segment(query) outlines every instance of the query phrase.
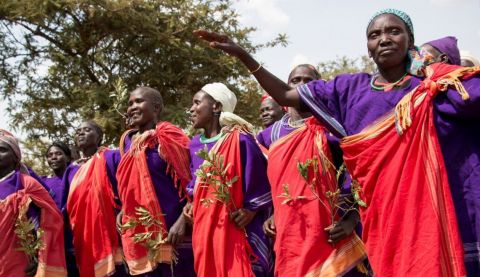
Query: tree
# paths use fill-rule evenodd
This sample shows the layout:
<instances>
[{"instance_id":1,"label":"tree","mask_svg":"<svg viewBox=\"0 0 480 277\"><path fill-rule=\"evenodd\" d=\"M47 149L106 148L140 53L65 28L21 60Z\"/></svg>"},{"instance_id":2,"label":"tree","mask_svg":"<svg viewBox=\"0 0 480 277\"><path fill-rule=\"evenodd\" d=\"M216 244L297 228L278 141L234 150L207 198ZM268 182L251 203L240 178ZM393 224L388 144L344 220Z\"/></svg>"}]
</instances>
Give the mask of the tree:
<instances>
[{"instance_id":1,"label":"tree","mask_svg":"<svg viewBox=\"0 0 480 277\"><path fill-rule=\"evenodd\" d=\"M328 80L333 79L336 75L344 73L357 73L361 72L372 73L375 71L375 64L371 59L366 56L362 56L358 58L350 58L343 56L336 59L318 63L318 69L323 79Z\"/></svg>"},{"instance_id":2,"label":"tree","mask_svg":"<svg viewBox=\"0 0 480 277\"><path fill-rule=\"evenodd\" d=\"M255 29L241 27L238 22L238 16L232 8L230 1L170 0L102 0L3 0L0 9L0 83L2 96L9 101L9 112L13 118L12 127L21 127L27 136L27 142L42 137L67 140L71 138L73 128L77 126L81 120L93 118L104 127L106 144L115 144L124 127L121 113L125 112L128 93L122 93L125 89L129 91L140 85L147 85L158 89L164 98L165 105L164 118L182 126L187 126L186 107L190 107L192 95L207 83L216 81L225 82L240 95L240 101L254 101L245 93L245 86L235 87L249 76L248 71L235 59L208 47L193 36L192 31L198 28L205 28L225 33L232 37L252 53L262 48L287 43L284 35L264 44L254 45L247 36Z\"/></svg>"}]
</instances>

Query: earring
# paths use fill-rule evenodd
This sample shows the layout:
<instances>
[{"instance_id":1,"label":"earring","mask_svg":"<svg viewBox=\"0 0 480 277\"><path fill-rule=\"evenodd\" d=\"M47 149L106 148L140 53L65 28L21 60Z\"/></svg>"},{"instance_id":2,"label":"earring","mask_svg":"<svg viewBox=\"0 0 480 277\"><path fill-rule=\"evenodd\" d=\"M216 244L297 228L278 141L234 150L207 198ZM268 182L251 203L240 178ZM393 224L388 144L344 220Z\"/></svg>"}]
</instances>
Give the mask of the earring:
<instances>
[{"instance_id":1,"label":"earring","mask_svg":"<svg viewBox=\"0 0 480 277\"><path fill-rule=\"evenodd\" d=\"M213 115L219 117L221 114L221 112L213 112Z\"/></svg>"}]
</instances>

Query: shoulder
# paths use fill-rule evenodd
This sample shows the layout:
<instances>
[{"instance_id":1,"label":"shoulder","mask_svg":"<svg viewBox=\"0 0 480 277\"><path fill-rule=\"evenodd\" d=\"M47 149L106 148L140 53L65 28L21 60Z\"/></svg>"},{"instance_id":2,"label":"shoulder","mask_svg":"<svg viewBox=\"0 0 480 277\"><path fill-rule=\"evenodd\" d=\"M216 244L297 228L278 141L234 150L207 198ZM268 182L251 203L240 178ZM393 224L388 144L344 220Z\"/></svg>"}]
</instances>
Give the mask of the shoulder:
<instances>
[{"instance_id":1,"label":"shoulder","mask_svg":"<svg viewBox=\"0 0 480 277\"><path fill-rule=\"evenodd\" d=\"M31 176L27 174L23 173L21 173L20 176L22 182L22 186L23 184L24 188L35 189L35 190L40 189L46 190L38 180Z\"/></svg>"},{"instance_id":2,"label":"shoulder","mask_svg":"<svg viewBox=\"0 0 480 277\"><path fill-rule=\"evenodd\" d=\"M256 138L260 140L260 139L264 139L263 140L269 136L272 131L272 129L274 125L276 122L273 123L273 124L259 132L256 137Z\"/></svg>"},{"instance_id":3,"label":"shoulder","mask_svg":"<svg viewBox=\"0 0 480 277\"><path fill-rule=\"evenodd\" d=\"M305 85L297 87L299 91L308 89L313 92L329 93L338 92L342 92L348 90L352 87L360 85L367 85L371 82L372 75L365 73L347 73L343 74L339 74L330 80L315 80Z\"/></svg>"},{"instance_id":4,"label":"shoulder","mask_svg":"<svg viewBox=\"0 0 480 277\"><path fill-rule=\"evenodd\" d=\"M259 148L259 147L254 136L252 134L241 132L240 135L239 140L240 138L240 143L241 147L254 148Z\"/></svg>"}]
</instances>

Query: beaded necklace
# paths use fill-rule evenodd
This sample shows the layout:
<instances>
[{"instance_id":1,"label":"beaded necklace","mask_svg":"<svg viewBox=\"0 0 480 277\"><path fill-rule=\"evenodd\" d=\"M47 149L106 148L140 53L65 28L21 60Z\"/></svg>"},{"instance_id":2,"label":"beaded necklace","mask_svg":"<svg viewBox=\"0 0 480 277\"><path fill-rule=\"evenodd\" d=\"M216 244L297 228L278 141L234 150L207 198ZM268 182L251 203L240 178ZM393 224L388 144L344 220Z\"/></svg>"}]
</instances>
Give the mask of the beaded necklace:
<instances>
[{"instance_id":1,"label":"beaded necklace","mask_svg":"<svg viewBox=\"0 0 480 277\"><path fill-rule=\"evenodd\" d=\"M398 80L392 83L381 83L376 81L376 80L378 77L378 75L371 78L370 84L371 88L377 91L387 91L392 90L395 86L399 86L403 84L403 82L411 78L408 76L408 72L407 72Z\"/></svg>"},{"instance_id":2,"label":"beaded necklace","mask_svg":"<svg viewBox=\"0 0 480 277\"><path fill-rule=\"evenodd\" d=\"M206 138L204 134L201 134L199 139L202 144L205 144L217 141L224 135L221 131L220 133L215 136L210 138Z\"/></svg>"}]
</instances>

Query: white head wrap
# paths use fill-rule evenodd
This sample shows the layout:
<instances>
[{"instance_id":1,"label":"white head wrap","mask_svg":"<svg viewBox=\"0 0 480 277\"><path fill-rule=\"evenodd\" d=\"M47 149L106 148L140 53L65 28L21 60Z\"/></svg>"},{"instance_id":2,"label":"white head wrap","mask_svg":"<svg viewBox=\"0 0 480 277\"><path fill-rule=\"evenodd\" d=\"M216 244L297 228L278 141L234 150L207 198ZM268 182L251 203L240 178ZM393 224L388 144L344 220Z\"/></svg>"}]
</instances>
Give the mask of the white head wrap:
<instances>
[{"instance_id":1,"label":"white head wrap","mask_svg":"<svg viewBox=\"0 0 480 277\"><path fill-rule=\"evenodd\" d=\"M460 53L461 59L464 59L469 61L473 63L475 67L476 66L480 66L480 62L476 57L475 58L471 52L465 50L461 50Z\"/></svg>"},{"instance_id":2,"label":"white head wrap","mask_svg":"<svg viewBox=\"0 0 480 277\"><path fill-rule=\"evenodd\" d=\"M221 126L226 126L238 124L241 125L249 130L253 130L253 126L245 120L239 116L233 113L237 102L237 99L235 95L228 87L221 83L211 83L204 86L201 90L208 94L216 101L222 103L222 111L220 115L219 121Z\"/></svg>"}]
</instances>

